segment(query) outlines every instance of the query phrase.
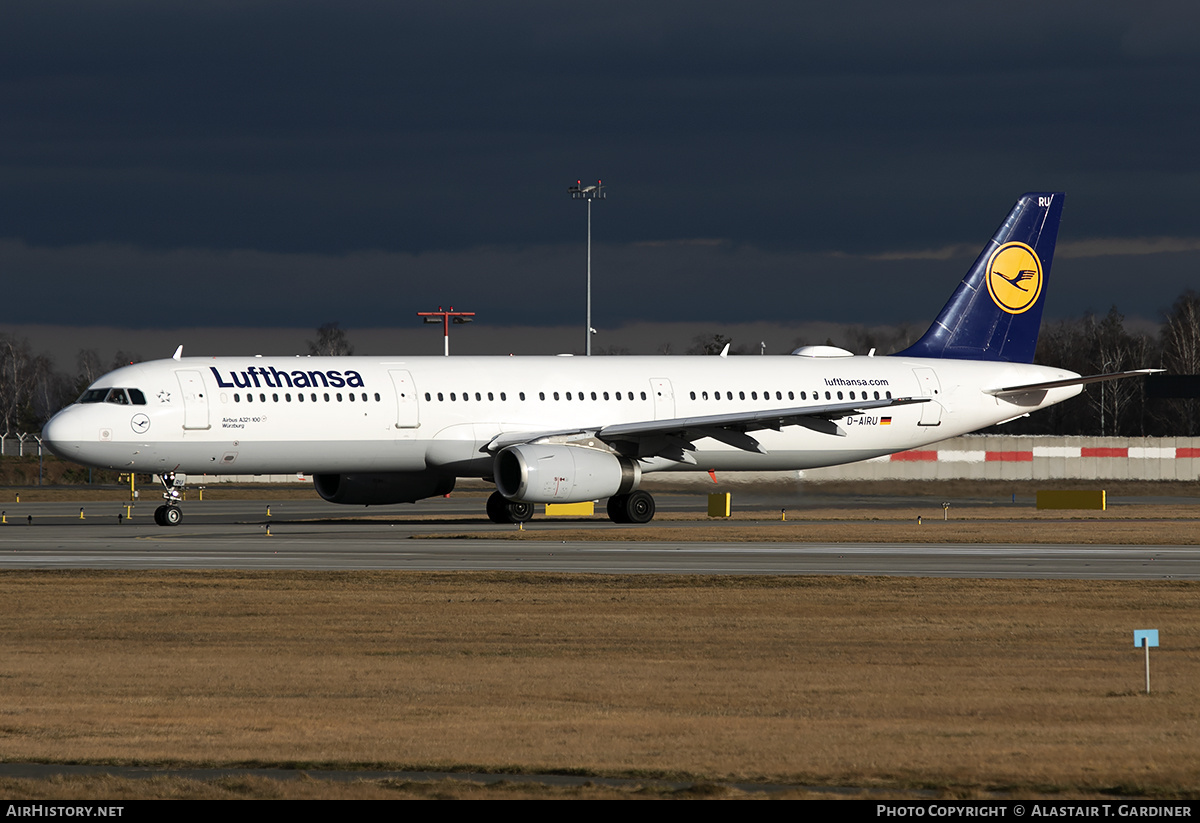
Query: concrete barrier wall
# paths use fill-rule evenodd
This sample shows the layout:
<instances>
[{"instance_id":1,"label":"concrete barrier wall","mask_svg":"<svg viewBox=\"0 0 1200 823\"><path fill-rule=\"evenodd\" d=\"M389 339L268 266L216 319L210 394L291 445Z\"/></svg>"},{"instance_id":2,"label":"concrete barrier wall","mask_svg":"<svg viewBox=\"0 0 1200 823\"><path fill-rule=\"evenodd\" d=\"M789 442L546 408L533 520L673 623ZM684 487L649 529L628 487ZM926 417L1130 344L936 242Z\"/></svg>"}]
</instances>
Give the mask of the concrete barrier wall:
<instances>
[{"instance_id":1,"label":"concrete barrier wall","mask_svg":"<svg viewBox=\"0 0 1200 823\"><path fill-rule=\"evenodd\" d=\"M848 465L798 472L799 478L808 481L834 480L955 479L1010 480L1095 479L1200 480L1200 438L1121 438L983 435L968 435L947 440L927 447Z\"/></svg>"}]
</instances>

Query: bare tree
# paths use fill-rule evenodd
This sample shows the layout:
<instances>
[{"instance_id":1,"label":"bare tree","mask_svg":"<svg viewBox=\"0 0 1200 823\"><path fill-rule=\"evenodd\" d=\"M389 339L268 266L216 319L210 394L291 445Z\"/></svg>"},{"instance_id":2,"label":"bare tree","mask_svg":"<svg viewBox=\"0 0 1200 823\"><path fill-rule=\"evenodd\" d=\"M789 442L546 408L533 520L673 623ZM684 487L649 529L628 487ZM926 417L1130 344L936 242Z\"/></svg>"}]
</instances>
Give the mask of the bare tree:
<instances>
[{"instance_id":1,"label":"bare tree","mask_svg":"<svg viewBox=\"0 0 1200 823\"><path fill-rule=\"evenodd\" d=\"M693 338L693 345L687 350L687 354L692 355L700 354L705 355L719 354L724 350L725 346L732 342L732 338L719 333L715 333L707 336L703 335L699 335Z\"/></svg>"},{"instance_id":2,"label":"bare tree","mask_svg":"<svg viewBox=\"0 0 1200 823\"><path fill-rule=\"evenodd\" d=\"M22 410L28 406L34 382L33 367L33 359L28 340L19 340L11 335L0 333L0 422L5 432L17 432L21 422Z\"/></svg>"},{"instance_id":3,"label":"bare tree","mask_svg":"<svg viewBox=\"0 0 1200 823\"><path fill-rule=\"evenodd\" d=\"M1200 375L1200 293L1189 290L1178 297L1167 314L1161 331L1162 353L1162 367L1170 373L1180 375ZM1193 398L1170 401L1170 406L1176 414L1178 428L1187 436L1200 435L1200 400Z\"/></svg>"},{"instance_id":4,"label":"bare tree","mask_svg":"<svg viewBox=\"0 0 1200 823\"><path fill-rule=\"evenodd\" d=\"M104 372L98 353L93 349L81 349L77 355L77 381L80 391L93 383Z\"/></svg>"},{"instance_id":5,"label":"bare tree","mask_svg":"<svg viewBox=\"0 0 1200 823\"><path fill-rule=\"evenodd\" d=\"M349 344L344 330L340 329L338 321L324 324L317 329L317 341L307 340L309 354L316 356L347 356L353 354L353 346Z\"/></svg>"},{"instance_id":6,"label":"bare tree","mask_svg":"<svg viewBox=\"0 0 1200 823\"><path fill-rule=\"evenodd\" d=\"M1085 327L1090 343L1089 351L1092 370L1101 373L1110 373L1142 367L1152 356L1152 343L1143 335L1131 335L1125 331L1123 315L1113 306L1103 320L1097 322L1094 316L1088 315L1085 319ZM1099 415L1099 432L1101 436L1124 434L1140 434L1144 429L1141 421L1144 396L1142 381L1134 380L1120 380L1089 385L1088 397Z\"/></svg>"}]
</instances>

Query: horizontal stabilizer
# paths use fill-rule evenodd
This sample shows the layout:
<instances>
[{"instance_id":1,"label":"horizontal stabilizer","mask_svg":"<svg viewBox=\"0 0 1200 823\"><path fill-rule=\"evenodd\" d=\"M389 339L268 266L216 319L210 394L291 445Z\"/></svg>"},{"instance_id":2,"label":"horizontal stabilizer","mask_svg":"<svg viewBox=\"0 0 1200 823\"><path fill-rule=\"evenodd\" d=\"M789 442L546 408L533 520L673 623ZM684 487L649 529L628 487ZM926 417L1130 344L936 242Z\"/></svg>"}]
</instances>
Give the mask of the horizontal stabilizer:
<instances>
[{"instance_id":1,"label":"horizontal stabilizer","mask_svg":"<svg viewBox=\"0 0 1200 823\"><path fill-rule=\"evenodd\" d=\"M1032 392L1077 385L1083 385L1138 376L1142 376L1163 371L1162 369L1141 369L1135 370L1078 377L1054 381L1043 382L988 390L984 390L986 394L1001 397L1025 394Z\"/></svg>"}]
</instances>

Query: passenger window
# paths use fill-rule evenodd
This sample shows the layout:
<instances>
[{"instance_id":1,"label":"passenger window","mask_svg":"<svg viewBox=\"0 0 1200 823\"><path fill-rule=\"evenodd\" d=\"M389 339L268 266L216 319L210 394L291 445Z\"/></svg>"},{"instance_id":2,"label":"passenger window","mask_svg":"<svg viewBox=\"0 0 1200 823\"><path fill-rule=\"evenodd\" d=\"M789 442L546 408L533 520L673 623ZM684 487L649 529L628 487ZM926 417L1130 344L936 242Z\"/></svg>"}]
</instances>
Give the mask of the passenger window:
<instances>
[{"instance_id":1,"label":"passenger window","mask_svg":"<svg viewBox=\"0 0 1200 823\"><path fill-rule=\"evenodd\" d=\"M240 394L236 393L233 395L235 403L236 402L240 402Z\"/></svg>"},{"instance_id":2,"label":"passenger window","mask_svg":"<svg viewBox=\"0 0 1200 823\"><path fill-rule=\"evenodd\" d=\"M330 397L329 393L325 393L323 395L325 403L330 401Z\"/></svg>"}]
</instances>

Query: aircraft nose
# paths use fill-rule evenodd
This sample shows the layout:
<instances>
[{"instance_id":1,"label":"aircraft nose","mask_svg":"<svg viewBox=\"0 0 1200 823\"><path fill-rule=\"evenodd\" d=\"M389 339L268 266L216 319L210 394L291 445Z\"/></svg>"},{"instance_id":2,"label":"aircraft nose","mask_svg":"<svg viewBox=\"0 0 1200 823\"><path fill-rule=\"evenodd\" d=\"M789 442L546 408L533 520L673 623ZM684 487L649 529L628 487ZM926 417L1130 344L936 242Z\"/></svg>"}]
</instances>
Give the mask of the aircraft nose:
<instances>
[{"instance_id":1,"label":"aircraft nose","mask_svg":"<svg viewBox=\"0 0 1200 823\"><path fill-rule=\"evenodd\" d=\"M72 455L80 448L82 437L82 428L78 417L72 414L72 409L65 409L54 416L43 426L41 435L43 444L54 454L65 459L71 459Z\"/></svg>"}]
</instances>

